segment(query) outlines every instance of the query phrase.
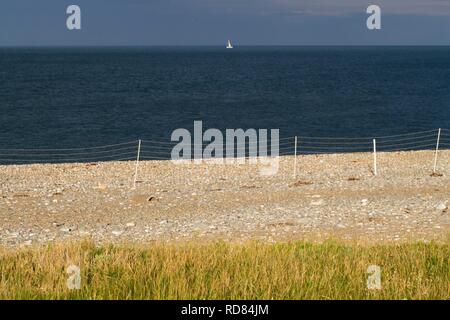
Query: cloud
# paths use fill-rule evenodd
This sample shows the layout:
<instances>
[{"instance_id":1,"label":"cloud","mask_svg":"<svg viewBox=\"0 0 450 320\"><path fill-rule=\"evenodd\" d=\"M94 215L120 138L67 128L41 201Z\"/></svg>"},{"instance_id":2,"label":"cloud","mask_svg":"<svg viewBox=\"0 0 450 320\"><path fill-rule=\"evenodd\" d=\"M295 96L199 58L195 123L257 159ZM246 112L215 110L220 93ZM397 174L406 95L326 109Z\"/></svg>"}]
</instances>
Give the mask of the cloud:
<instances>
[{"instance_id":1,"label":"cloud","mask_svg":"<svg viewBox=\"0 0 450 320\"><path fill-rule=\"evenodd\" d=\"M371 4L375 4L380 6L384 14L409 15L421 15L425 16L434 15L440 16L445 15L450 15L450 0L370 0L366 1L356 0L168 0L174 3L179 3L211 12L231 12L237 14L243 13L247 14L264 12L266 14L284 14L288 13L295 14L318 15L329 16L345 15L359 13L365 13L366 8Z\"/></svg>"}]
</instances>

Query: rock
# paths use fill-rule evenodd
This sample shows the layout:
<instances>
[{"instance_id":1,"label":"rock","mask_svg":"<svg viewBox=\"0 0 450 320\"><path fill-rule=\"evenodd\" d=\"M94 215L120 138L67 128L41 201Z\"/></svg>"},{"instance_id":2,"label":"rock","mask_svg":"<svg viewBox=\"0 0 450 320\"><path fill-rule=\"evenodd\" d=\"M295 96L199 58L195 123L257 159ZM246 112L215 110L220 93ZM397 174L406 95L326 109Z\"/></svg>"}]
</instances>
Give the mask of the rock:
<instances>
[{"instance_id":1,"label":"rock","mask_svg":"<svg viewBox=\"0 0 450 320\"><path fill-rule=\"evenodd\" d=\"M139 194L137 195L135 195L130 199L134 202L139 204L140 203L150 202L155 200L157 199L153 196L151 196Z\"/></svg>"},{"instance_id":2,"label":"rock","mask_svg":"<svg viewBox=\"0 0 450 320\"><path fill-rule=\"evenodd\" d=\"M126 227L134 227L135 225L135 223L131 222L129 223L128 224L127 222Z\"/></svg>"},{"instance_id":3,"label":"rock","mask_svg":"<svg viewBox=\"0 0 450 320\"><path fill-rule=\"evenodd\" d=\"M361 205L364 206L368 205L369 201L368 199L362 199L361 201Z\"/></svg>"},{"instance_id":4,"label":"rock","mask_svg":"<svg viewBox=\"0 0 450 320\"><path fill-rule=\"evenodd\" d=\"M447 209L448 208L446 204L443 202L439 203L436 207L437 210L442 210L442 211Z\"/></svg>"},{"instance_id":5,"label":"rock","mask_svg":"<svg viewBox=\"0 0 450 320\"><path fill-rule=\"evenodd\" d=\"M104 184L100 183L98 183L97 189L102 190L106 190L107 188L108 187Z\"/></svg>"},{"instance_id":6,"label":"rock","mask_svg":"<svg viewBox=\"0 0 450 320\"><path fill-rule=\"evenodd\" d=\"M297 223L303 225L311 224L314 220L310 218L304 217L297 219Z\"/></svg>"},{"instance_id":7,"label":"rock","mask_svg":"<svg viewBox=\"0 0 450 320\"><path fill-rule=\"evenodd\" d=\"M314 182L304 180L300 180L296 182L291 185L290 187L298 187L308 185L312 185L313 183Z\"/></svg>"},{"instance_id":8,"label":"rock","mask_svg":"<svg viewBox=\"0 0 450 320\"><path fill-rule=\"evenodd\" d=\"M319 206L324 204L324 200L322 199L318 199L320 200L315 200L311 202L311 205L315 206Z\"/></svg>"},{"instance_id":9,"label":"rock","mask_svg":"<svg viewBox=\"0 0 450 320\"><path fill-rule=\"evenodd\" d=\"M432 177L442 177L443 175L444 174L434 172L429 175Z\"/></svg>"},{"instance_id":10,"label":"rock","mask_svg":"<svg viewBox=\"0 0 450 320\"><path fill-rule=\"evenodd\" d=\"M123 234L125 232L121 230L115 230L111 232L113 233L112 234L115 236L119 236Z\"/></svg>"},{"instance_id":11,"label":"rock","mask_svg":"<svg viewBox=\"0 0 450 320\"><path fill-rule=\"evenodd\" d=\"M30 246L32 244L32 240L28 240L22 243L24 244L22 245L26 246Z\"/></svg>"}]
</instances>

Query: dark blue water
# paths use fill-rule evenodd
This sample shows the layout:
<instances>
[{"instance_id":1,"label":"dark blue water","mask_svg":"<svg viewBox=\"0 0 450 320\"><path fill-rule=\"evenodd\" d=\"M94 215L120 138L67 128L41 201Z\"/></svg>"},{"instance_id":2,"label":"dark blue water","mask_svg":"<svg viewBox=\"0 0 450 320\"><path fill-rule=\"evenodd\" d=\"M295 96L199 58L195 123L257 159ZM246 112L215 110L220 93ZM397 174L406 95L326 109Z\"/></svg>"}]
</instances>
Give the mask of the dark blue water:
<instances>
[{"instance_id":1,"label":"dark blue water","mask_svg":"<svg viewBox=\"0 0 450 320\"><path fill-rule=\"evenodd\" d=\"M442 128L450 128L450 47L252 47L229 50L211 47L179 48L0 48L0 148L61 148L86 147L124 142L137 139L169 140L172 130L182 127L191 129L195 120L203 120L204 127L224 128L279 128L281 137L300 135L304 136L351 137L391 135Z\"/></svg>"}]
</instances>

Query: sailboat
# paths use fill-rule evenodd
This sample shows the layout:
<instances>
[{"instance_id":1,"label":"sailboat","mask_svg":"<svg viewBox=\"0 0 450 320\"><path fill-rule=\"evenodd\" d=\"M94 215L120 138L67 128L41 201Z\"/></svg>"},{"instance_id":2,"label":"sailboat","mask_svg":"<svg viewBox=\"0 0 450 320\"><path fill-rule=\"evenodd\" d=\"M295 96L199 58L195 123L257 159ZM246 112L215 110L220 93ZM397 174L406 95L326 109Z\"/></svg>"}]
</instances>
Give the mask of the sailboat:
<instances>
[{"instance_id":1,"label":"sailboat","mask_svg":"<svg viewBox=\"0 0 450 320\"><path fill-rule=\"evenodd\" d=\"M228 43L226 48L229 49L233 49L233 47L230 40L228 40Z\"/></svg>"}]
</instances>

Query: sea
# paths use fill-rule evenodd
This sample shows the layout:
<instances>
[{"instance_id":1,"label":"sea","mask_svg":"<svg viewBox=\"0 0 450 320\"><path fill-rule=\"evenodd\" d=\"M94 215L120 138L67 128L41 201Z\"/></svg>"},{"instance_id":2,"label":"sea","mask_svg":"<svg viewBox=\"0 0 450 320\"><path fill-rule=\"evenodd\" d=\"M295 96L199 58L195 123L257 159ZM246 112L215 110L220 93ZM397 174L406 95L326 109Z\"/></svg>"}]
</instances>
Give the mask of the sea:
<instances>
[{"instance_id":1,"label":"sea","mask_svg":"<svg viewBox=\"0 0 450 320\"><path fill-rule=\"evenodd\" d=\"M158 142L170 141L171 133L178 128L193 130L194 121L202 121L204 129L279 129L281 139L293 136L351 138L399 135L417 132L430 132L439 128L450 129L450 47L236 47L230 50L223 47L201 47L78 47L0 48L0 149L74 149L119 144L140 139Z\"/></svg>"}]
</instances>

